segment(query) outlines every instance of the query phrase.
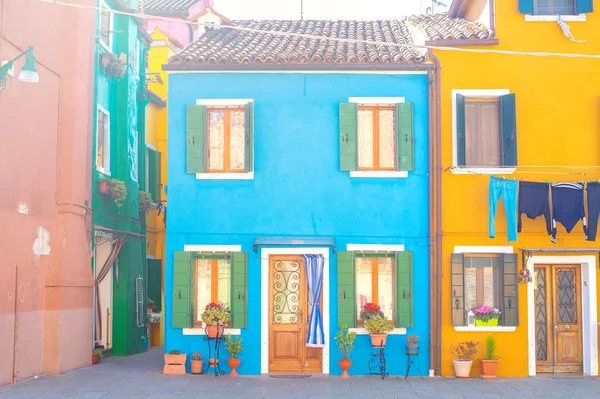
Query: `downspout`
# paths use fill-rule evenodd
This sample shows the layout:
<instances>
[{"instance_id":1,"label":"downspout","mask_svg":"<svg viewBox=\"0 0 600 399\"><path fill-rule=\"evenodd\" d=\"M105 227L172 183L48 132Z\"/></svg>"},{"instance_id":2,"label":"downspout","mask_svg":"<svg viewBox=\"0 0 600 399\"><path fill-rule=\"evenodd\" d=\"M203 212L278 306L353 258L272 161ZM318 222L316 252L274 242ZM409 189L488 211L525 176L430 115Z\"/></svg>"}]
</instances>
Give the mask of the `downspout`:
<instances>
[{"instance_id":1,"label":"downspout","mask_svg":"<svg viewBox=\"0 0 600 399\"><path fill-rule=\"evenodd\" d=\"M441 296L442 282L442 245L441 241L442 237L442 232L441 181L442 166L441 145L441 110L440 106L441 88L440 60L433 53L432 49L428 49L428 55L433 62L435 67L435 155L436 159L435 163L436 167L435 172L435 210L434 214L435 218L435 274L436 278L435 299L435 329L436 341L435 350L436 356L435 365L436 375L441 376L441 316L442 300Z\"/></svg>"},{"instance_id":2,"label":"downspout","mask_svg":"<svg viewBox=\"0 0 600 399\"><path fill-rule=\"evenodd\" d=\"M435 233L434 212L434 170L433 159L429 159L428 167L429 216L429 296L430 300L429 313L429 375L433 377L434 367L434 330L434 292L434 247L435 241L433 238ZM429 158L431 158L435 151L434 144L433 90L434 80L434 71L428 71L428 126Z\"/></svg>"}]
</instances>

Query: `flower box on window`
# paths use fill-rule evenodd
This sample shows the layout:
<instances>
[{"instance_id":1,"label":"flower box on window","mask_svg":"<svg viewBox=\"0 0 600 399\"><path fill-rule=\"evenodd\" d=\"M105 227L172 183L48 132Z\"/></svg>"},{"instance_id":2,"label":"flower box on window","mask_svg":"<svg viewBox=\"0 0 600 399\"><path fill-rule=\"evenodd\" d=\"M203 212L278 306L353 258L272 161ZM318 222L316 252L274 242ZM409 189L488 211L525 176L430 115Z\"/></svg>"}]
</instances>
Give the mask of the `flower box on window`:
<instances>
[{"instance_id":1,"label":"flower box on window","mask_svg":"<svg viewBox=\"0 0 600 399\"><path fill-rule=\"evenodd\" d=\"M101 56L101 66L105 72L106 76L114 78L119 78L124 77L127 69L127 56L122 52L119 57L112 53L103 53Z\"/></svg>"}]
</instances>

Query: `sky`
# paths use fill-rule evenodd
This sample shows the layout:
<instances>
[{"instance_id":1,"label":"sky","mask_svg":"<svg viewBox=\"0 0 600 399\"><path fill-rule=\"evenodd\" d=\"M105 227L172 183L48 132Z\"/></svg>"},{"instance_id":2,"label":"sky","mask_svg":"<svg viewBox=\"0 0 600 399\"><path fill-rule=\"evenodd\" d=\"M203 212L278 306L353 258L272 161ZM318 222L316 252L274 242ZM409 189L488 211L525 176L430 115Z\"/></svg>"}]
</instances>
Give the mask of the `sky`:
<instances>
[{"instance_id":1,"label":"sky","mask_svg":"<svg viewBox=\"0 0 600 399\"><path fill-rule=\"evenodd\" d=\"M215 10L231 19L300 19L301 2L303 1L304 19L349 19L366 20L399 18L406 15L424 13L426 7L431 7L433 0L214 0L214 6ZM435 12L447 11L447 7L436 6ZM438 0L448 7L453 0Z\"/></svg>"}]
</instances>

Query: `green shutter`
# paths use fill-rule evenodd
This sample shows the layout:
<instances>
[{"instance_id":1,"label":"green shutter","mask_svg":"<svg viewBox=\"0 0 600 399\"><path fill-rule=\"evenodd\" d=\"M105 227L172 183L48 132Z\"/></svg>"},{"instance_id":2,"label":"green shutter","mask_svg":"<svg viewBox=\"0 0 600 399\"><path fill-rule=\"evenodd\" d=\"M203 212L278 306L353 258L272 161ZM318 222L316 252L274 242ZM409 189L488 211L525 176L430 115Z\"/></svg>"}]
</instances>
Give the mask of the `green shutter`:
<instances>
[{"instance_id":1,"label":"green shutter","mask_svg":"<svg viewBox=\"0 0 600 399\"><path fill-rule=\"evenodd\" d=\"M337 273L338 277L338 325L346 324L349 327L356 327L356 310L355 287L355 274L354 253L351 251L339 251L337 255L338 263L338 269Z\"/></svg>"},{"instance_id":2,"label":"green shutter","mask_svg":"<svg viewBox=\"0 0 600 399\"><path fill-rule=\"evenodd\" d=\"M148 187L146 187L146 191L150 193L153 201L156 202L160 201L160 153L157 152L151 149L148 149L148 163L149 167L148 174Z\"/></svg>"},{"instance_id":3,"label":"green shutter","mask_svg":"<svg viewBox=\"0 0 600 399\"><path fill-rule=\"evenodd\" d=\"M519 0L518 2L519 12L522 14L533 14L533 0Z\"/></svg>"},{"instance_id":4,"label":"green shutter","mask_svg":"<svg viewBox=\"0 0 600 399\"><path fill-rule=\"evenodd\" d=\"M155 311L159 313L162 309L162 264L161 260L155 259L148 259L147 262L148 273L148 277L147 281L148 285L147 297L153 300L156 307Z\"/></svg>"},{"instance_id":5,"label":"green shutter","mask_svg":"<svg viewBox=\"0 0 600 399\"><path fill-rule=\"evenodd\" d=\"M503 266L503 290L504 300L502 312L503 324L505 326L519 326L518 309L518 275L517 254L513 253L511 254L505 254L502 256Z\"/></svg>"},{"instance_id":6,"label":"green shutter","mask_svg":"<svg viewBox=\"0 0 600 399\"><path fill-rule=\"evenodd\" d=\"M232 318L231 323L232 328L247 328L247 306L248 302L247 287L247 252L233 252L231 255L231 297L230 301L231 305L231 314Z\"/></svg>"},{"instance_id":7,"label":"green shutter","mask_svg":"<svg viewBox=\"0 0 600 399\"><path fill-rule=\"evenodd\" d=\"M465 96L458 94L456 96L456 112L455 119L456 117L457 151L457 166L466 166L466 117Z\"/></svg>"},{"instance_id":8,"label":"green shutter","mask_svg":"<svg viewBox=\"0 0 600 399\"><path fill-rule=\"evenodd\" d=\"M358 108L356 103L340 103L339 107L340 123L340 171L353 171L358 169L357 126L358 122L357 117L357 110Z\"/></svg>"},{"instance_id":9,"label":"green shutter","mask_svg":"<svg viewBox=\"0 0 600 399\"><path fill-rule=\"evenodd\" d=\"M452 322L453 326L465 326L464 293L464 255L459 253L453 253L451 257L451 278L452 288L451 292L452 306Z\"/></svg>"},{"instance_id":10,"label":"green shutter","mask_svg":"<svg viewBox=\"0 0 600 399\"><path fill-rule=\"evenodd\" d=\"M172 324L172 328L189 328L193 326L192 317L193 284L193 261L191 252L176 251L174 255L173 282L173 301Z\"/></svg>"},{"instance_id":11,"label":"green shutter","mask_svg":"<svg viewBox=\"0 0 600 399\"><path fill-rule=\"evenodd\" d=\"M414 140L413 107L413 103L398 103L396 106L396 141L397 163L397 170L410 171L414 170Z\"/></svg>"},{"instance_id":12,"label":"green shutter","mask_svg":"<svg viewBox=\"0 0 600 399\"><path fill-rule=\"evenodd\" d=\"M579 14L585 13L589 13L593 12L593 0L576 0L576 13Z\"/></svg>"},{"instance_id":13,"label":"green shutter","mask_svg":"<svg viewBox=\"0 0 600 399\"><path fill-rule=\"evenodd\" d=\"M245 172L250 172L254 170L253 167L254 158L253 154L254 150L254 102L250 102L245 105L245 163L244 161Z\"/></svg>"},{"instance_id":14,"label":"green shutter","mask_svg":"<svg viewBox=\"0 0 600 399\"><path fill-rule=\"evenodd\" d=\"M206 107L201 105L188 105L186 111L186 173L202 173L206 172Z\"/></svg>"},{"instance_id":15,"label":"green shutter","mask_svg":"<svg viewBox=\"0 0 600 399\"><path fill-rule=\"evenodd\" d=\"M502 148L502 153L503 157L502 162L503 166L517 166L517 144L516 121L516 107L515 94L508 94L500 97L500 112Z\"/></svg>"},{"instance_id":16,"label":"green shutter","mask_svg":"<svg viewBox=\"0 0 600 399\"><path fill-rule=\"evenodd\" d=\"M412 262L412 251L399 251L395 253L396 259L396 327L407 328L413 327L413 317Z\"/></svg>"},{"instance_id":17,"label":"green shutter","mask_svg":"<svg viewBox=\"0 0 600 399\"><path fill-rule=\"evenodd\" d=\"M155 163L153 172L155 177L155 182L154 180L153 188L156 194L151 196L156 203L160 202L161 192L161 153L156 151L154 155L155 157Z\"/></svg>"}]
</instances>

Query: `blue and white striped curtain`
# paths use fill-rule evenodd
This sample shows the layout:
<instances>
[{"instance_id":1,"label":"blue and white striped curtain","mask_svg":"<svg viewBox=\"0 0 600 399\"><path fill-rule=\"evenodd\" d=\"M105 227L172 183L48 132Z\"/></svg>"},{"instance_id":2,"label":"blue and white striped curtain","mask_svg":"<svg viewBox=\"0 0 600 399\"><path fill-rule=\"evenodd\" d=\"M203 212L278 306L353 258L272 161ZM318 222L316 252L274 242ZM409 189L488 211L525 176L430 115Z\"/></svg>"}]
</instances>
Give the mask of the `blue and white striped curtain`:
<instances>
[{"instance_id":1,"label":"blue and white striped curtain","mask_svg":"<svg viewBox=\"0 0 600 399\"><path fill-rule=\"evenodd\" d=\"M324 255L303 255L308 286L308 300L310 308L310 313L306 344L307 347L324 347L325 343L324 339L323 324L319 305L324 266Z\"/></svg>"}]
</instances>

